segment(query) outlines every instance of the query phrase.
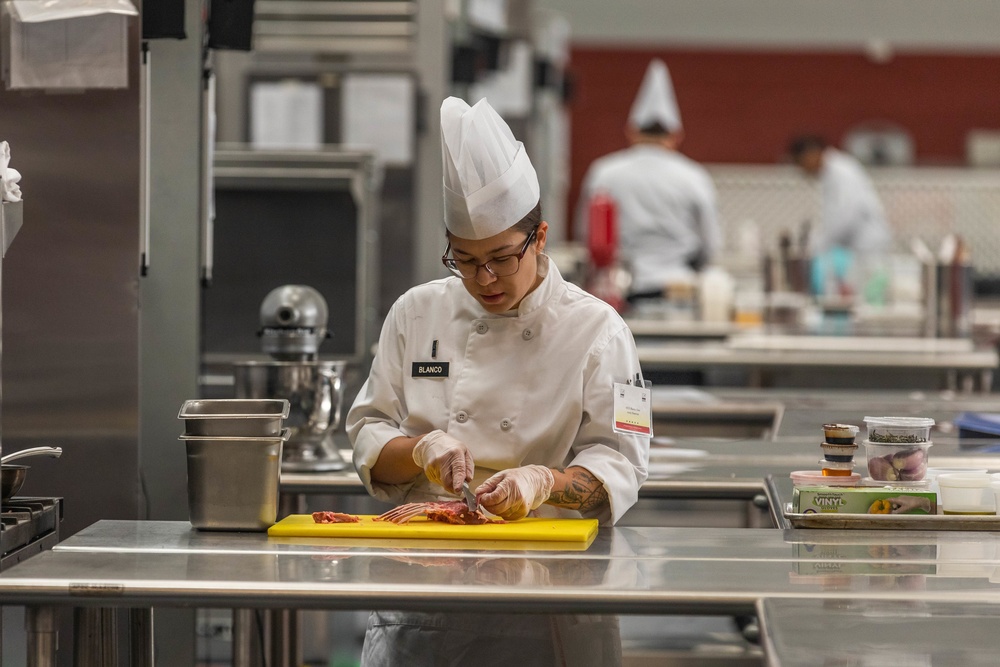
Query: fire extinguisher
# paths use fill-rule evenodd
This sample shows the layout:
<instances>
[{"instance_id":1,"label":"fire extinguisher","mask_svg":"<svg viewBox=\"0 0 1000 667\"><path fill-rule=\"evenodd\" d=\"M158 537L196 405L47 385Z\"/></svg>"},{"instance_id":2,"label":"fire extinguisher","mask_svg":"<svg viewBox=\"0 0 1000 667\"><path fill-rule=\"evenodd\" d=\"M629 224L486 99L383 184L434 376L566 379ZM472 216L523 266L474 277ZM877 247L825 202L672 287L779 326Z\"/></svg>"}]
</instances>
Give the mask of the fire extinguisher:
<instances>
[{"instance_id":1,"label":"fire extinguisher","mask_svg":"<svg viewBox=\"0 0 1000 667\"><path fill-rule=\"evenodd\" d=\"M588 217L589 226L588 247L592 266L599 269L609 267L616 258L618 243L617 218L614 200L607 194L603 192L598 192L590 199Z\"/></svg>"}]
</instances>

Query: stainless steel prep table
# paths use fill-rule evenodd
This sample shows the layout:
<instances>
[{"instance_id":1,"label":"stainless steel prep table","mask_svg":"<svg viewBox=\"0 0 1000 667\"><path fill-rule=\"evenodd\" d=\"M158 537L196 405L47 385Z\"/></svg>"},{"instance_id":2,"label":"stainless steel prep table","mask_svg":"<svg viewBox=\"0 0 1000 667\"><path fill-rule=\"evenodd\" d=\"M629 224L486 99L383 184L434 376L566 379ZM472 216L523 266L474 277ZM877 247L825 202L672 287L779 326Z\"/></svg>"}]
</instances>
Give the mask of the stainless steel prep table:
<instances>
[{"instance_id":1,"label":"stainless steel prep table","mask_svg":"<svg viewBox=\"0 0 1000 667\"><path fill-rule=\"evenodd\" d=\"M1000 359L995 349L960 350L947 348L936 350L929 347L922 349L907 349L902 345L896 350L873 349L872 339L860 338L845 339L852 343L851 347L836 349L811 349L792 346L752 347L734 346L731 341L693 342L669 342L642 340L637 342L638 357L644 371L699 370L710 368L741 368L756 372L779 369L800 368L822 368L827 373L849 370L855 372L859 369L888 369L938 371L944 375L950 389L973 390L978 380L980 390L988 391L992 384L992 377Z\"/></svg>"},{"instance_id":2,"label":"stainless steel prep table","mask_svg":"<svg viewBox=\"0 0 1000 667\"><path fill-rule=\"evenodd\" d=\"M343 609L406 609L430 611L498 610L534 613L597 612L628 614L748 614L763 599L987 602L1000 604L1000 586L988 579L1000 562L996 556L1000 534L955 534L828 531L658 528L605 528L587 551L509 551L487 548L468 550L445 544L433 549L335 544L323 540L269 539L263 534L198 533L186 522L101 521L49 551L0 574L0 597L8 604L28 604L30 620L46 619L45 610L57 606L135 608L167 606ZM29 628L29 637L45 637L44 628Z\"/></svg>"},{"instance_id":3,"label":"stainless steel prep table","mask_svg":"<svg viewBox=\"0 0 1000 667\"><path fill-rule=\"evenodd\" d=\"M764 639L766 663L769 667L815 667L819 665L905 665L915 667L993 667L999 662L994 638L1000 619L1000 606L988 603L972 603L930 602L922 600L784 600L768 599L760 603L758 613Z\"/></svg>"}]
</instances>

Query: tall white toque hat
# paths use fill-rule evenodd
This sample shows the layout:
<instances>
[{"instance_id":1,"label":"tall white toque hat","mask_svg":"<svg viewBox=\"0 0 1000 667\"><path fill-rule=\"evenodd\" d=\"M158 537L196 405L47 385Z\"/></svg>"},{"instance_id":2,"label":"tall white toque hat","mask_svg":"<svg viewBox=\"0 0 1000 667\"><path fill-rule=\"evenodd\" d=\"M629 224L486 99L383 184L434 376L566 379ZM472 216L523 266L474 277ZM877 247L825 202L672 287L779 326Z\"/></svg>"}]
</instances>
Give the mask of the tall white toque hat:
<instances>
[{"instance_id":1,"label":"tall white toque hat","mask_svg":"<svg viewBox=\"0 0 1000 667\"><path fill-rule=\"evenodd\" d=\"M664 62L659 59L653 59L648 66L638 93L630 111L629 118L630 123L639 129L657 122L670 132L675 132L682 129L681 118L669 72Z\"/></svg>"},{"instance_id":2,"label":"tall white toque hat","mask_svg":"<svg viewBox=\"0 0 1000 667\"><path fill-rule=\"evenodd\" d=\"M442 146L444 167L443 176L446 227L454 235L464 239L477 240L487 238L505 231L525 217L539 203L540 191L537 176L522 143L516 140L506 123L484 98L471 107L461 99L449 96L441 105Z\"/></svg>"}]
</instances>

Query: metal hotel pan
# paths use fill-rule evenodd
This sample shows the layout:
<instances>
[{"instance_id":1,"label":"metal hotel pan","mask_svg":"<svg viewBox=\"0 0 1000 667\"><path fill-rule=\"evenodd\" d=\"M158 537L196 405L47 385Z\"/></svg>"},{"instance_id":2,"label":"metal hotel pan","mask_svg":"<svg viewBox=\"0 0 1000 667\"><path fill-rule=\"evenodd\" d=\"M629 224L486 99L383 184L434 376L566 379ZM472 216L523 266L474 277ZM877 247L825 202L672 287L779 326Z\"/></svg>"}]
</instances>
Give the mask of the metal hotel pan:
<instances>
[{"instance_id":1,"label":"metal hotel pan","mask_svg":"<svg viewBox=\"0 0 1000 667\"><path fill-rule=\"evenodd\" d=\"M281 437L283 422L289 415L290 405L287 400L279 399L196 399L183 402L177 418L185 420L185 435L196 436L249 437Z\"/></svg>"}]
</instances>

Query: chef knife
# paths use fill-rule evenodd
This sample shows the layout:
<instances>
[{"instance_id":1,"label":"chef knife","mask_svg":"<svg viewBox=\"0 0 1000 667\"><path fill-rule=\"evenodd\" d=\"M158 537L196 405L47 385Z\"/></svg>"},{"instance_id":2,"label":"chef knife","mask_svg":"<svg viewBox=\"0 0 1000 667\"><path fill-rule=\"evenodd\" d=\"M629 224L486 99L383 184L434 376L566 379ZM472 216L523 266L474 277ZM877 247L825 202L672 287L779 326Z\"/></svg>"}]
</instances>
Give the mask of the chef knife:
<instances>
[{"instance_id":1,"label":"chef knife","mask_svg":"<svg viewBox=\"0 0 1000 667\"><path fill-rule=\"evenodd\" d=\"M462 487L462 491L469 510L470 512L474 512L478 510L478 502L475 496L470 489L468 482L463 482Z\"/></svg>"}]
</instances>

